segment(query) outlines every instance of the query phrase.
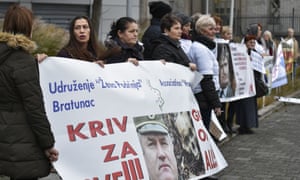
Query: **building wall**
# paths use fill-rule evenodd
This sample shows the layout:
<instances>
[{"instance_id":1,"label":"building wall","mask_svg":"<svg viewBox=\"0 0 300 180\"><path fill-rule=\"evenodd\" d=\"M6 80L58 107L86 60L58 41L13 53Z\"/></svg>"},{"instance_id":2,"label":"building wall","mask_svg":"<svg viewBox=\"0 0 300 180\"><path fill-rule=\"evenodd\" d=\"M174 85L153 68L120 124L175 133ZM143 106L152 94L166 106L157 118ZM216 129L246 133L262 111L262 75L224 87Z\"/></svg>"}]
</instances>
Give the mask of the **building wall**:
<instances>
[{"instance_id":1,"label":"building wall","mask_svg":"<svg viewBox=\"0 0 300 180\"><path fill-rule=\"evenodd\" d=\"M296 0L280 0L279 16L275 16L272 12L274 9L271 4L271 0L253 0L249 1L239 0L240 4L238 12L242 18L240 24L238 28L242 30L242 34L244 34L248 25L252 23L261 23L263 26L263 30L269 30L277 36L283 36L287 34L287 29L290 27L294 27L296 31L295 32L296 35L299 35L300 25L299 21L300 11L299 13L300 5L300 1ZM294 13L292 12L294 8Z\"/></svg>"},{"instance_id":2,"label":"building wall","mask_svg":"<svg viewBox=\"0 0 300 180\"><path fill-rule=\"evenodd\" d=\"M235 0L234 21L234 32L236 35L241 36L245 34L247 26L252 23L262 23L264 30L268 29L278 36L285 35L288 27L294 27L296 35L300 35L300 0L280 0L280 9L279 18L272 17L271 14L271 0ZM2 18L8 6L15 2L19 2L23 5L33 9L34 14L40 17L47 22L57 24L62 27L67 28L71 19L78 15L84 15L91 16L93 0L0 0L0 18ZM112 22L123 16L127 16L127 2L130 1L131 5L129 8L129 15L138 21L141 26L141 30L145 29L149 24L151 16L149 12L148 2L155 0L103 0L102 11L102 15L100 21L100 28L98 33L100 40L104 40L110 28ZM198 12L205 14L206 12L206 7L205 3L209 1L209 14L220 14L224 20L224 24L229 24L230 10L230 6L231 0L167 0L163 0L171 5L175 11L185 12L188 15Z\"/></svg>"},{"instance_id":3,"label":"building wall","mask_svg":"<svg viewBox=\"0 0 300 180\"><path fill-rule=\"evenodd\" d=\"M63 28L67 29L71 20L76 16L81 15L85 15L91 17L92 7L93 0L0 0L0 18L3 18L7 8L12 4L20 2L21 5L29 8L33 10L34 15L38 17L48 23L56 24ZM106 36L110 29L112 22L123 16L127 16L127 7L126 0L103 0L102 11L102 16L101 16L99 32L98 32L100 40L104 40ZM134 19L139 20L139 0L131 0L131 5L129 11L130 14Z\"/></svg>"},{"instance_id":4,"label":"building wall","mask_svg":"<svg viewBox=\"0 0 300 180\"><path fill-rule=\"evenodd\" d=\"M91 8L92 0L63 0L65 1L57 0L1 0L0 5L0 18L3 18L7 8L12 4L14 3L18 3L18 2L23 6L25 6L32 10L35 16L48 23L51 23L56 24L64 28L66 28L69 26L69 22L76 16L81 15L90 16L91 14Z\"/></svg>"},{"instance_id":5,"label":"building wall","mask_svg":"<svg viewBox=\"0 0 300 180\"><path fill-rule=\"evenodd\" d=\"M125 0L103 0L102 10L102 14L100 22L101 22L99 30L99 36L101 40L105 39L107 34L110 30L111 24L119 18L125 16L127 16L127 1ZM132 19L133 18L139 21L139 0L131 0L131 5L129 8Z\"/></svg>"}]
</instances>

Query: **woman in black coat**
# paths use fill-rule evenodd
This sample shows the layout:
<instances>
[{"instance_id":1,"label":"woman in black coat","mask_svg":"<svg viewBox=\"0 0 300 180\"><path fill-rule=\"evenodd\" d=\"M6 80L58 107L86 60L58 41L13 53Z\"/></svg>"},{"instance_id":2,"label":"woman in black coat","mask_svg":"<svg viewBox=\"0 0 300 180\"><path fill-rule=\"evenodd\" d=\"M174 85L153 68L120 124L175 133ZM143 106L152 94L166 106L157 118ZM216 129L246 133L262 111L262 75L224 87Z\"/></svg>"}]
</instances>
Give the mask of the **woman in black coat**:
<instances>
[{"instance_id":1,"label":"woman in black coat","mask_svg":"<svg viewBox=\"0 0 300 180\"><path fill-rule=\"evenodd\" d=\"M106 58L105 59L106 63L108 64L126 62L132 62L133 64L138 65L138 61L144 59L143 56L143 48L142 44L138 41L138 25L136 21L130 17L122 17L112 24L110 34L109 32L108 37L105 43L106 46L111 55Z\"/></svg>"},{"instance_id":2,"label":"woman in black coat","mask_svg":"<svg viewBox=\"0 0 300 180\"><path fill-rule=\"evenodd\" d=\"M167 14L162 18L161 23L161 31L163 32L158 39L154 40L152 43L152 51L151 56L153 60L159 60L163 59L167 62L171 62L183 65L189 67L193 70L196 70L196 66L193 62L192 64L189 59L183 50L180 44L180 40L182 35L181 20L180 18L176 16L171 14Z\"/></svg>"},{"instance_id":3,"label":"woman in black coat","mask_svg":"<svg viewBox=\"0 0 300 180\"><path fill-rule=\"evenodd\" d=\"M12 5L7 12L4 20L3 31L0 35L0 127L0 174L8 176L13 180L36 180L40 177L46 176L50 173L51 161L56 161L58 158L58 152L54 147L55 140L50 128L50 124L46 116L39 78L37 61L31 54L34 50L36 46L34 42L30 40L32 31L33 17L32 12L25 8L17 5Z\"/></svg>"}]
</instances>

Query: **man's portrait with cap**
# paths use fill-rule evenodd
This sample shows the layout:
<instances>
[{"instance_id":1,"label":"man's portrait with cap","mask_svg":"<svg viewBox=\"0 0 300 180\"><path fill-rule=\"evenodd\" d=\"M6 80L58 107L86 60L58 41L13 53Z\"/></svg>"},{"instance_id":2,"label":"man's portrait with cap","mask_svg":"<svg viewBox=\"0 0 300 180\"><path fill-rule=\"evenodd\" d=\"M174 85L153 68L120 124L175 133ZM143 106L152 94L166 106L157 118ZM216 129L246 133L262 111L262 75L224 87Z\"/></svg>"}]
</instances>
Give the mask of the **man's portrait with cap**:
<instances>
[{"instance_id":1,"label":"man's portrait with cap","mask_svg":"<svg viewBox=\"0 0 300 180\"><path fill-rule=\"evenodd\" d=\"M174 152L174 146L171 138L169 134L168 128L165 124L163 119L163 115L158 114L158 115L143 116L134 118L134 121L140 142L142 148L145 161L148 171L150 180L178 180L178 176L177 163L176 158Z\"/></svg>"}]
</instances>

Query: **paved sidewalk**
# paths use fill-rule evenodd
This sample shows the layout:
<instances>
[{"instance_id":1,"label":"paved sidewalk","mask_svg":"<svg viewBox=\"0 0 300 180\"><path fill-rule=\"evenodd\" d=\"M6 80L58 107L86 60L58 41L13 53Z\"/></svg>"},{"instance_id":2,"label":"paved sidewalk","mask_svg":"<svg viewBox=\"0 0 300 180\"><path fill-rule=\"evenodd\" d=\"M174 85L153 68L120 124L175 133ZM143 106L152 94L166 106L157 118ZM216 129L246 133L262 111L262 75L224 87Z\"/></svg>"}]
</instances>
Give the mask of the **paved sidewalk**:
<instances>
[{"instance_id":1,"label":"paved sidewalk","mask_svg":"<svg viewBox=\"0 0 300 180\"><path fill-rule=\"evenodd\" d=\"M235 136L228 141L220 145L220 149L228 163L228 167L218 174L219 180L300 180L300 104L289 104L278 102L276 102L271 105L264 108L259 111L260 119L259 129L254 129L255 133L251 135L239 135ZM295 93L289 97L299 97L300 93Z\"/></svg>"}]
</instances>

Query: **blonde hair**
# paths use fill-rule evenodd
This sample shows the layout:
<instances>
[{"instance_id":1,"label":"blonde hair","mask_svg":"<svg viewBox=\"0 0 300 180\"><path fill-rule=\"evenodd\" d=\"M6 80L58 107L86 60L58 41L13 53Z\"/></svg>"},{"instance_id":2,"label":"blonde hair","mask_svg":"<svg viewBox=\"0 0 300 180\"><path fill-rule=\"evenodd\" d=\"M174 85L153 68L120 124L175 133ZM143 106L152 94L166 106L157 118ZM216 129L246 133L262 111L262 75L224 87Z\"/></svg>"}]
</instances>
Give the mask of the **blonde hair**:
<instances>
[{"instance_id":1,"label":"blonde hair","mask_svg":"<svg viewBox=\"0 0 300 180\"><path fill-rule=\"evenodd\" d=\"M271 41L273 41L272 37L272 33L270 31L266 30L265 32L264 30L263 36L267 35Z\"/></svg>"},{"instance_id":2,"label":"blonde hair","mask_svg":"<svg viewBox=\"0 0 300 180\"><path fill-rule=\"evenodd\" d=\"M214 26L216 26L216 22L215 21L211 16L206 14L207 15L204 15L200 16L196 23L195 28L196 32L199 33L204 29L207 27L212 26L216 27Z\"/></svg>"},{"instance_id":3,"label":"blonde hair","mask_svg":"<svg viewBox=\"0 0 300 180\"><path fill-rule=\"evenodd\" d=\"M225 35L227 33L232 33L232 28L229 26L223 26L222 29L222 35Z\"/></svg>"}]
</instances>

